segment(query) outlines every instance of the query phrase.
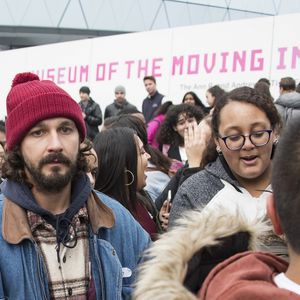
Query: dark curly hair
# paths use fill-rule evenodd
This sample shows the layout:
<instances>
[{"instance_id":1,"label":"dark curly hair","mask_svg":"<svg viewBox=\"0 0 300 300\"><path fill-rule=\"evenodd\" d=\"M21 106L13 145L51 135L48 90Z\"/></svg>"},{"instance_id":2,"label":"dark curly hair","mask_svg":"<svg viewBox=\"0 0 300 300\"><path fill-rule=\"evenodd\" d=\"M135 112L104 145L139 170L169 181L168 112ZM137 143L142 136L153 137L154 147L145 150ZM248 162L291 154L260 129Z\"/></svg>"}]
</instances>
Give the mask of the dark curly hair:
<instances>
[{"instance_id":1,"label":"dark curly hair","mask_svg":"<svg viewBox=\"0 0 300 300\"><path fill-rule=\"evenodd\" d=\"M2 168L1 166L2 177L5 178L22 183L26 183L30 186L32 185L28 183L25 172L25 165L23 157L20 150L19 145L13 150L5 153L3 161ZM77 168L76 172L75 177L87 172L88 170L88 166L86 158L86 152L91 150L92 144L87 142L86 144L82 144L79 150L77 158Z\"/></svg>"},{"instance_id":2,"label":"dark curly hair","mask_svg":"<svg viewBox=\"0 0 300 300\"><path fill-rule=\"evenodd\" d=\"M248 87L243 87L237 88L227 93L217 102L215 107L213 111L212 120L212 125L213 135L217 138L219 133L220 119L220 114L223 108L229 103L233 101L252 104L258 108L265 113L271 124L272 129L280 132L282 125L281 119L273 102L269 97L259 93L255 89Z\"/></svg>"},{"instance_id":3,"label":"dark curly hair","mask_svg":"<svg viewBox=\"0 0 300 300\"><path fill-rule=\"evenodd\" d=\"M159 106L154 113L154 117L155 117L161 114L165 115L167 112L173 105L172 101L166 101L166 102Z\"/></svg>"},{"instance_id":4,"label":"dark curly hair","mask_svg":"<svg viewBox=\"0 0 300 300\"><path fill-rule=\"evenodd\" d=\"M160 145L167 144L175 146L180 146L184 145L184 140L174 129L178 121L178 119L181 114L185 114L189 117L194 117L198 123L201 121L204 116L204 114L201 108L187 104L180 104L174 106L170 108L166 115L165 121L162 123L160 128L157 134L157 140Z\"/></svg>"}]
</instances>

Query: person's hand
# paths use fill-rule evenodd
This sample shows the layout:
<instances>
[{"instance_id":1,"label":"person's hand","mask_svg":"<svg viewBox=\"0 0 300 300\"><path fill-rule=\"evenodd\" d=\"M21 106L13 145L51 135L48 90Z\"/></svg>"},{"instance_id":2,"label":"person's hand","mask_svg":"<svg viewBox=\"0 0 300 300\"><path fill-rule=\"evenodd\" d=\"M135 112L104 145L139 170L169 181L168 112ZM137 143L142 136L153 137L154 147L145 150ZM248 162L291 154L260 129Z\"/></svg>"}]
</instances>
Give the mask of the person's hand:
<instances>
[{"instance_id":1,"label":"person's hand","mask_svg":"<svg viewBox=\"0 0 300 300\"><path fill-rule=\"evenodd\" d=\"M161 208L159 214L159 219L161 223L162 228L166 231L168 227L169 217L170 212L171 204L169 200L165 200L162 207Z\"/></svg>"},{"instance_id":2,"label":"person's hand","mask_svg":"<svg viewBox=\"0 0 300 300\"><path fill-rule=\"evenodd\" d=\"M86 117L86 115L83 111L82 113L83 119L87 118Z\"/></svg>"},{"instance_id":3,"label":"person's hand","mask_svg":"<svg viewBox=\"0 0 300 300\"><path fill-rule=\"evenodd\" d=\"M206 120L202 120L199 125L195 122L189 124L185 130L184 137L184 144L188 160L189 167L199 167L202 159L202 155L207 145L208 140L211 136L211 129L209 125Z\"/></svg>"}]
</instances>

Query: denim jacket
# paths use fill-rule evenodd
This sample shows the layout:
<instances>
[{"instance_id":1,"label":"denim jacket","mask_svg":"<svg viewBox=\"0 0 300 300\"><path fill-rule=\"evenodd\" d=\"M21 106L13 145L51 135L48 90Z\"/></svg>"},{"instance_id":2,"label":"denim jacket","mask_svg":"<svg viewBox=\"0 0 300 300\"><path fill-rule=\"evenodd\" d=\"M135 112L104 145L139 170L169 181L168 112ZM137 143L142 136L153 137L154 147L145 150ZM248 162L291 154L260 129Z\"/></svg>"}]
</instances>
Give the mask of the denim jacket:
<instances>
[{"instance_id":1,"label":"denim jacket","mask_svg":"<svg viewBox=\"0 0 300 300\"><path fill-rule=\"evenodd\" d=\"M95 284L97 299L113 300L130 298L132 291L132 285L135 280L137 264L140 262L142 253L148 246L150 242L149 236L134 219L129 212L116 201L101 193L93 192L87 201L87 205L90 223L89 228L89 247L92 270L92 276ZM10 200L0 195L0 299L25 300L43 300L50 299L48 284L47 273L41 253L31 234L25 210Z\"/></svg>"}]
</instances>

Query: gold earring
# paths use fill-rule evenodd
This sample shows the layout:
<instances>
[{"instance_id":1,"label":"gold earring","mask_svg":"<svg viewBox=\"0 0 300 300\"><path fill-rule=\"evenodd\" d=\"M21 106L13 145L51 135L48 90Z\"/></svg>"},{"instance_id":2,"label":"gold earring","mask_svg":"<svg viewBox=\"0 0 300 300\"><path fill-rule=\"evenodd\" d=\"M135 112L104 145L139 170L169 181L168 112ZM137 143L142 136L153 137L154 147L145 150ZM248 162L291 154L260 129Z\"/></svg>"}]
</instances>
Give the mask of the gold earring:
<instances>
[{"instance_id":1,"label":"gold earring","mask_svg":"<svg viewBox=\"0 0 300 300\"><path fill-rule=\"evenodd\" d=\"M130 186L134 181L135 177L134 179L134 175L132 171L126 169L125 172L126 173L130 174L131 176L132 177L130 182L129 183L125 183L126 186Z\"/></svg>"}]
</instances>

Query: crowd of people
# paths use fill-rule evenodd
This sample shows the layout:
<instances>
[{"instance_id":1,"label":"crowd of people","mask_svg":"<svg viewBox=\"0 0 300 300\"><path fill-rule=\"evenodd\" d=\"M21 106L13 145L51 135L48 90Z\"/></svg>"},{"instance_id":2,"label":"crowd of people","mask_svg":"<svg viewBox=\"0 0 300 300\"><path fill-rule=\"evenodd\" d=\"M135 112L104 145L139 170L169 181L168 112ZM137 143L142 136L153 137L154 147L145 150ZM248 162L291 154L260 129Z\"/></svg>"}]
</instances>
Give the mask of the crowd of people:
<instances>
[{"instance_id":1,"label":"crowd of people","mask_svg":"<svg viewBox=\"0 0 300 300\"><path fill-rule=\"evenodd\" d=\"M1 175L0 216L0 299L113 299L270 299L300 299L300 279L298 268L300 257L299 233L300 193L298 178L300 167L300 94L292 77L281 78L279 85L280 97L274 101L270 91L270 81L265 78L259 79L253 88L245 86L226 91L217 85L210 87L206 94L207 107L193 90L185 93L180 104L175 105L157 90L155 77L147 76L142 80L148 95L143 101L141 112L126 99L126 88L120 85L115 88L115 100L105 108L103 117L99 103L91 98L90 87L82 86L79 91L79 102L51 81L41 80L33 73L16 74L6 100L7 110L6 120L0 122L0 153Z\"/></svg>"}]
</instances>

